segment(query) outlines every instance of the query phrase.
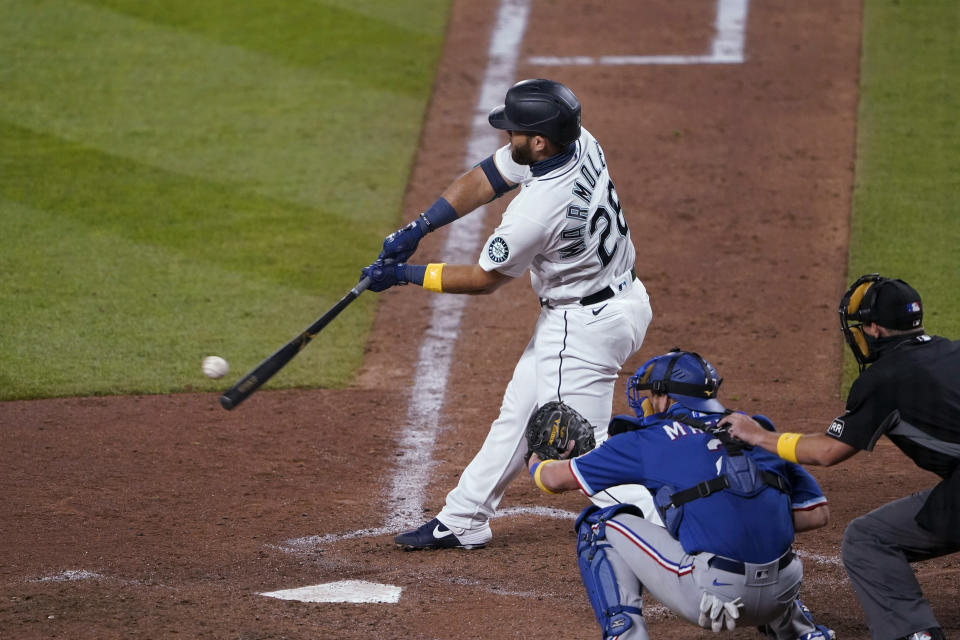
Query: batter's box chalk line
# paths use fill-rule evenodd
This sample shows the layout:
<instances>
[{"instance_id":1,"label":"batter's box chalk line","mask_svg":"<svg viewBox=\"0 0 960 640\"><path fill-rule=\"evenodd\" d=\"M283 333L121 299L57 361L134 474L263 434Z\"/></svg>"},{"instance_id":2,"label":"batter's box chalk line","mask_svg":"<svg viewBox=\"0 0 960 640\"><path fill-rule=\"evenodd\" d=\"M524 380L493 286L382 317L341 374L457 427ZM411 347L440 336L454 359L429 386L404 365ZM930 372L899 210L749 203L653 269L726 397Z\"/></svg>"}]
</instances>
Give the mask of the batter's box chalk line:
<instances>
[{"instance_id":1,"label":"batter's box chalk line","mask_svg":"<svg viewBox=\"0 0 960 640\"><path fill-rule=\"evenodd\" d=\"M326 545L345 540L379 536L398 533L412 527L419 526L423 522L417 522L404 525L362 529L348 532L300 537L286 540L279 544L269 544L264 546L288 553L299 553L313 551ZM532 507L525 507L521 506L504 509L494 515L494 519L502 517L521 515L532 515L560 519L575 520L578 514L573 512L549 507L536 506Z\"/></svg>"},{"instance_id":2,"label":"batter's box chalk line","mask_svg":"<svg viewBox=\"0 0 960 640\"><path fill-rule=\"evenodd\" d=\"M801 557L801 559L811 561L823 565L841 566L843 561L837 556L827 556L809 552L799 549L795 549L797 555Z\"/></svg>"},{"instance_id":3,"label":"batter's box chalk line","mask_svg":"<svg viewBox=\"0 0 960 640\"><path fill-rule=\"evenodd\" d=\"M142 587L170 589L170 586L160 583L133 578L110 575L87 569L67 569L55 574L23 579L24 583L69 583L87 581L137 587Z\"/></svg>"},{"instance_id":4,"label":"batter's box chalk line","mask_svg":"<svg viewBox=\"0 0 960 640\"><path fill-rule=\"evenodd\" d=\"M749 0L716 0L715 33L708 53L696 55L645 55L561 56L532 56L527 60L531 65L548 66L616 66L639 65L693 65L716 64L742 64L745 60L745 32L749 9Z\"/></svg>"},{"instance_id":5,"label":"batter's box chalk line","mask_svg":"<svg viewBox=\"0 0 960 640\"><path fill-rule=\"evenodd\" d=\"M66 570L54 575L42 577L30 580L34 582L66 582L88 580L103 580L107 578L103 575L96 572L81 569L79 570Z\"/></svg>"}]
</instances>

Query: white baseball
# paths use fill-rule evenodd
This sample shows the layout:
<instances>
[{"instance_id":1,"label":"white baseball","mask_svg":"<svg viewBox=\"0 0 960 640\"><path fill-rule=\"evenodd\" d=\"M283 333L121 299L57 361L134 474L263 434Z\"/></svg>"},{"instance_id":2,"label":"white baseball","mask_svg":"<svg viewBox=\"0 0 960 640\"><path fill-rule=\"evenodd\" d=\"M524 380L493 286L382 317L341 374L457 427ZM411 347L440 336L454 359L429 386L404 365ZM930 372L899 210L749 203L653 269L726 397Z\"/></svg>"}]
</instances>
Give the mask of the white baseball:
<instances>
[{"instance_id":1,"label":"white baseball","mask_svg":"<svg viewBox=\"0 0 960 640\"><path fill-rule=\"evenodd\" d=\"M205 375L212 379L217 379L221 378L227 374L230 368L228 363L224 358L217 356L209 356L203 359L202 368Z\"/></svg>"}]
</instances>

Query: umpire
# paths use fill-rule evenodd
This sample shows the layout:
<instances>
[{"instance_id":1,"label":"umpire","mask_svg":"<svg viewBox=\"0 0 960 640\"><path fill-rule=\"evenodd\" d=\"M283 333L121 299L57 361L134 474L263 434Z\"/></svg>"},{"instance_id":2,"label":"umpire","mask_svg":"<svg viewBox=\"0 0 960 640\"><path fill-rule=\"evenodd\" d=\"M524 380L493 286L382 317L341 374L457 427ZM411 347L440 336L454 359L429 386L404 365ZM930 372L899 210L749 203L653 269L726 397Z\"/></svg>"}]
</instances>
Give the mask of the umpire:
<instances>
[{"instance_id":1,"label":"umpire","mask_svg":"<svg viewBox=\"0 0 960 640\"><path fill-rule=\"evenodd\" d=\"M852 521L844 533L842 552L843 563L864 610L873 640L944 640L944 635L909 563L960 551L960 342L926 334L922 325L922 306L919 294L904 281L871 274L860 277L845 293L839 309L842 331L862 371L851 387L844 414L831 423L825 434L770 433L746 416L735 414L724 419L732 435L795 462L826 466L838 464L862 450L871 451L881 436L885 435L921 468L935 473L943 480L936 486L892 502Z\"/></svg>"}]
</instances>

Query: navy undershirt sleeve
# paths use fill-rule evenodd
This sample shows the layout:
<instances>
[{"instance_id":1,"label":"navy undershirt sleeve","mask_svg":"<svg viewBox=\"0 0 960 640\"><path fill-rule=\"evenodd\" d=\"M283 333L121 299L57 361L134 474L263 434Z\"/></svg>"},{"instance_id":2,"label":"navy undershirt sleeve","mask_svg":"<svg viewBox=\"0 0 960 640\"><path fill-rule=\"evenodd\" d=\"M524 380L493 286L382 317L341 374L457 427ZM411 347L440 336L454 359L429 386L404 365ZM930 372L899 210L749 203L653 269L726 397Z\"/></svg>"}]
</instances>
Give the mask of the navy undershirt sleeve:
<instances>
[{"instance_id":1,"label":"navy undershirt sleeve","mask_svg":"<svg viewBox=\"0 0 960 640\"><path fill-rule=\"evenodd\" d=\"M481 161L479 165L484 172L495 193L495 198L500 196L516 187L517 185L510 186L503 178L496 166L492 155Z\"/></svg>"}]
</instances>

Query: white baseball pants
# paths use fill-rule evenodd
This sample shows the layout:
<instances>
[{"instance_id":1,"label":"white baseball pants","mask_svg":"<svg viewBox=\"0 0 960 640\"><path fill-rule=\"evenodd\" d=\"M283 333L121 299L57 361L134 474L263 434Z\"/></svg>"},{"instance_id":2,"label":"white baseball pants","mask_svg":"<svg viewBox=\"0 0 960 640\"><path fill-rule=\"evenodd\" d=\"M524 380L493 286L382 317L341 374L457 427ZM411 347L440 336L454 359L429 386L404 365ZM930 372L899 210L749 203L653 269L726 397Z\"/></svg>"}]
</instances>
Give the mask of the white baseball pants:
<instances>
[{"instance_id":1,"label":"white baseball pants","mask_svg":"<svg viewBox=\"0 0 960 640\"><path fill-rule=\"evenodd\" d=\"M447 527L469 529L481 527L492 517L508 485L524 468L523 458L527 448L525 437L526 424L538 406L553 400L561 400L578 411L594 426L597 444L606 439L608 423L611 417L614 388L622 364L639 349L652 318L652 312L647 292L639 279L634 279L630 287L605 301L589 306L574 304L555 308L543 307L533 335L515 368L513 376L505 391L499 416L493 423L482 447L462 473L457 487L448 493L445 505L438 517ZM643 487L631 485L609 489L609 495L597 494L596 501L603 506L619 501L633 502L659 523L649 492Z\"/></svg>"}]
</instances>

